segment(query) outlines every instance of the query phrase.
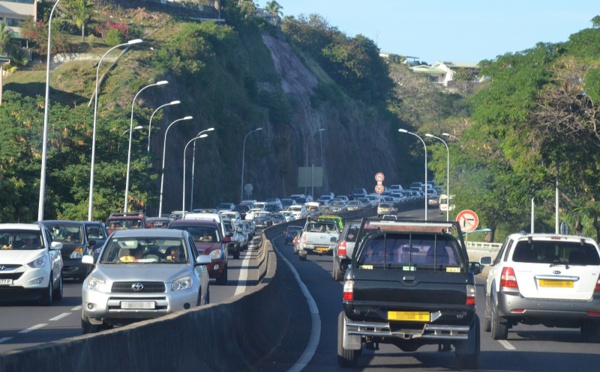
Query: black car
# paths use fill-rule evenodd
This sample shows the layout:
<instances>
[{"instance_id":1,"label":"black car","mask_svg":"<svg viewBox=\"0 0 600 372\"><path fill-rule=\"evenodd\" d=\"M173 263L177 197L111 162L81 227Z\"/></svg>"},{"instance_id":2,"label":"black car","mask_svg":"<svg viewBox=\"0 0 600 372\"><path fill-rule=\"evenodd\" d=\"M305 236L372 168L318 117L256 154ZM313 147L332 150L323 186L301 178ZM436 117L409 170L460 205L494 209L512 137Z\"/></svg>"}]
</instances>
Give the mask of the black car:
<instances>
[{"instance_id":1,"label":"black car","mask_svg":"<svg viewBox=\"0 0 600 372\"><path fill-rule=\"evenodd\" d=\"M62 271L64 279L69 278L82 281L86 278L91 269L91 266L82 264L81 259L84 255L95 254L94 249L102 247L107 237L106 229L103 223L99 222L92 222L61 220L44 220L36 223L43 225L50 231L53 240L63 244L61 253L64 265Z\"/></svg>"}]
</instances>

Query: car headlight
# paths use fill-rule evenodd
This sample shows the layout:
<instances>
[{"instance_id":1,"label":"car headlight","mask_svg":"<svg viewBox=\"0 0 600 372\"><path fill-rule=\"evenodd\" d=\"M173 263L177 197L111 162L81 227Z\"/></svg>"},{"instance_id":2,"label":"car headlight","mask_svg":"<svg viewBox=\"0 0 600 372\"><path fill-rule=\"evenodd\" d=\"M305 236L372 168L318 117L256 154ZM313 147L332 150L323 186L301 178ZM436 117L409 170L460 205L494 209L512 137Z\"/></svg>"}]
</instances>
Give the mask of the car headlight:
<instances>
[{"instance_id":1,"label":"car headlight","mask_svg":"<svg viewBox=\"0 0 600 372\"><path fill-rule=\"evenodd\" d=\"M213 250L209 255L211 259L217 259L221 258L221 251L219 250Z\"/></svg>"},{"instance_id":2,"label":"car headlight","mask_svg":"<svg viewBox=\"0 0 600 372\"><path fill-rule=\"evenodd\" d=\"M87 286L88 289L93 290L100 292L109 292L105 280L93 276L88 279Z\"/></svg>"},{"instance_id":3,"label":"car headlight","mask_svg":"<svg viewBox=\"0 0 600 372\"><path fill-rule=\"evenodd\" d=\"M83 256L83 249L82 247L78 247L71 253L70 258L73 259L81 259Z\"/></svg>"},{"instance_id":4,"label":"car headlight","mask_svg":"<svg viewBox=\"0 0 600 372\"><path fill-rule=\"evenodd\" d=\"M177 279L172 283L171 287L172 291L186 290L192 287L193 282L191 277L187 276L182 278Z\"/></svg>"},{"instance_id":5,"label":"car headlight","mask_svg":"<svg viewBox=\"0 0 600 372\"><path fill-rule=\"evenodd\" d=\"M41 255L43 256L38 257L32 261L28 263L28 267L29 266L33 268L37 268L44 267L48 262L48 257L45 255Z\"/></svg>"}]
</instances>

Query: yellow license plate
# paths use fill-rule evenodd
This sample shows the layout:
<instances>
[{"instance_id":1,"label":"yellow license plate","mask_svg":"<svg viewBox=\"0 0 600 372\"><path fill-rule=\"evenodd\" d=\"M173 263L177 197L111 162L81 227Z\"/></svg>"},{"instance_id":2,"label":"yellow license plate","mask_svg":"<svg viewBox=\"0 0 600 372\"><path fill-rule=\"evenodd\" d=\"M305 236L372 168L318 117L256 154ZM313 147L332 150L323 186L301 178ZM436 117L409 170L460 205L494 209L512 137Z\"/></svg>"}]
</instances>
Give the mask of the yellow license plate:
<instances>
[{"instance_id":1,"label":"yellow license plate","mask_svg":"<svg viewBox=\"0 0 600 372\"><path fill-rule=\"evenodd\" d=\"M403 321L426 322L430 322L430 312L418 312L406 311L402 312L392 311L388 311L388 320Z\"/></svg>"},{"instance_id":2,"label":"yellow license plate","mask_svg":"<svg viewBox=\"0 0 600 372\"><path fill-rule=\"evenodd\" d=\"M320 252L323 251L327 251L330 249L327 247L317 247L316 250L316 251Z\"/></svg>"},{"instance_id":3,"label":"yellow license plate","mask_svg":"<svg viewBox=\"0 0 600 372\"><path fill-rule=\"evenodd\" d=\"M540 279L539 282L539 286L541 287L562 288L572 288L574 287L574 283L573 281L563 280L554 280Z\"/></svg>"}]
</instances>

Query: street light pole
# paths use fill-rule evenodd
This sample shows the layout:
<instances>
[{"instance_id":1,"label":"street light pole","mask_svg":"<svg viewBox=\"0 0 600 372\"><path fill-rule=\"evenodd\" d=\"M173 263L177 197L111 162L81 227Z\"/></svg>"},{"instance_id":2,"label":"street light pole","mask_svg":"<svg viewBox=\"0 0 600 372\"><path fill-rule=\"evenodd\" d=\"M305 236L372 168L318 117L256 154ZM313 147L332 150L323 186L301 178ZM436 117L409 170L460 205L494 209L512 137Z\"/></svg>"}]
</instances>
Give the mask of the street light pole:
<instances>
[{"instance_id":1,"label":"street light pole","mask_svg":"<svg viewBox=\"0 0 600 372\"><path fill-rule=\"evenodd\" d=\"M164 107L171 105L176 105L182 103L178 100L176 100L162 105L155 109L151 116L149 121L148 134L147 153L149 159L150 153L150 141L151 137L152 121L153 117L157 111Z\"/></svg>"},{"instance_id":2,"label":"street light pole","mask_svg":"<svg viewBox=\"0 0 600 372\"><path fill-rule=\"evenodd\" d=\"M192 169L191 174L192 172L191 181L191 188L190 207L190 212L193 208L194 190L195 166L196 145L196 140L193 143L193 154ZM214 127L198 132L197 136L199 136L206 132L213 131L214 131Z\"/></svg>"},{"instance_id":3,"label":"street light pole","mask_svg":"<svg viewBox=\"0 0 600 372\"><path fill-rule=\"evenodd\" d=\"M123 212L127 214L128 208L128 202L129 180L130 176L131 156L133 128L133 124L134 106L136 100L139 94L146 89L150 87L163 85L168 84L168 81L163 80L146 86L139 90L134 97L132 101L131 117L130 124L130 130L128 152L127 166L126 177L125 198L124 203L124 208Z\"/></svg>"},{"instance_id":4,"label":"street light pole","mask_svg":"<svg viewBox=\"0 0 600 372\"><path fill-rule=\"evenodd\" d=\"M254 132L260 131L264 128L260 127L259 127L247 133L244 139L243 144L242 168L241 171L241 192L240 201L244 200L243 199L244 185L244 175L245 155L245 147L246 141L249 135Z\"/></svg>"},{"instance_id":5,"label":"street light pole","mask_svg":"<svg viewBox=\"0 0 600 372\"><path fill-rule=\"evenodd\" d=\"M48 126L49 104L49 83L50 73L51 51L51 27L53 14L60 0L57 0L51 10L49 18L48 29L47 54L46 79L45 94L44 121L43 129L42 154L39 197L38 214L38 220L42 221L44 217L44 202L45 194L46 172L47 144Z\"/></svg>"},{"instance_id":6,"label":"street light pole","mask_svg":"<svg viewBox=\"0 0 600 372\"><path fill-rule=\"evenodd\" d=\"M188 147L190 143L194 142L194 144L197 139L205 138L209 135L206 134L202 134L195 137L188 142L184 148L183 157L183 177L182 182L183 186L182 205L182 210L185 214L185 195L186 191L185 189L186 181L185 183L186 167L186 162L185 155Z\"/></svg>"},{"instance_id":7,"label":"street light pole","mask_svg":"<svg viewBox=\"0 0 600 372\"><path fill-rule=\"evenodd\" d=\"M306 147L305 145L306 150L306 154L305 173L305 189L304 194L306 198L307 193L308 169L309 156L308 155L309 151L308 146L311 136L317 133L325 130L325 128L319 128L318 130L309 134L306 141Z\"/></svg>"},{"instance_id":8,"label":"street light pole","mask_svg":"<svg viewBox=\"0 0 600 372\"><path fill-rule=\"evenodd\" d=\"M107 54L113 50L122 46L128 46L140 43L143 41L140 39L135 39L115 46L109 49L100 59L98 63L96 74L96 80L94 96L94 107L93 124L92 147L91 160L90 177L90 181L88 209L88 221L92 221L93 201L94 178L95 158L96 132L97 115L98 97L99 73L100 66L103 60Z\"/></svg>"},{"instance_id":9,"label":"street light pole","mask_svg":"<svg viewBox=\"0 0 600 372\"><path fill-rule=\"evenodd\" d=\"M166 144L167 136L168 132L172 125L178 122L185 120L190 120L194 118L191 116L186 116L186 117L178 119L174 121L169 125L165 131L163 149L162 161L161 176L160 192L159 199L159 210L158 217L162 216L163 195L164 177L165 160L166 150Z\"/></svg>"},{"instance_id":10,"label":"street light pole","mask_svg":"<svg viewBox=\"0 0 600 372\"><path fill-rule=\"evenodd\" d=\"M426 136L429 137L436 139L440 141L445 145L447 152L447 162L446 183L447 189L446 196L447 194L446 202L447 200L446 220L449 221L450 200L449 183L449 148L446 142L441 138L428 133L427 132ZM446 133L441 134L444 135L448 133Z\"/></svg>"},{"instance_id":11,"label":"street light pole","mask_svg":"<svg viewBox=\"0 0 600 372\"><path fill-rule=\"evenodd\" d=\"M427 151L426 144L422 138L418 135L412 132L410 132L404 129L398 129L399 132L412 135L418 138L422 143L424 147L425 157L425 201L424 205L425 209L425 221L429 220L428 219L428 194L427 173Z\"/></svg>"}]
</instances>

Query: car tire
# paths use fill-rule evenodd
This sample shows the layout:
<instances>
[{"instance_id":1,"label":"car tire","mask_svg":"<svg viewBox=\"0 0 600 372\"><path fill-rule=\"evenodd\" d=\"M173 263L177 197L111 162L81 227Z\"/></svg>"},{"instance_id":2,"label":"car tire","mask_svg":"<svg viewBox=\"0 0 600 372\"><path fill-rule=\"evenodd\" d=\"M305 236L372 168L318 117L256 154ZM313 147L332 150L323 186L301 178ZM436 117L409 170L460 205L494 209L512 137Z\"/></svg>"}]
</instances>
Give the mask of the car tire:
<instances>
[{"instance_id":1,"label":"car tire","mask_svg":"<svg viewBox=\"0 0 600 372\"><path fill-rule=\"evenodd\" d=\"M340 270L338 265L335 262L333 263L332 276L335 281L341 281L343 278L343 276Z\"/></svg>"},{"instance_id":2,"label":"car tire","mask_svg":"<svg viewBox=\"0 0 600 372\"><path fill-rule=\"evenodd\" d=\"M59 278L59 280L57 288L54 289L53 294L53 298L58 301L62 300L63 296L63 279L62 274Z\"/></svg>"},{"instance_id":3,"label":"car tire","mask_svg":"<svg viewBox=\"0 0 600 372\"><path fill-rule=\"evenodd\" d=\"M299 260L302 261L306 261L307 259L307 255L306 251L305 253L300 252L298 254L299 256Z\"/></svg>"},{"instance_id":4,"label":"car tire","mask_svg":"<svg viewBox=\"0 0 600 372\"><path fill-rule=\"evenodd\" d=\"M216 278L216 283L219 285L226 285L228 281L228 268L226 265L223 271L220 276Z\"/></svg>"},{"instance_id":5,"label":"car tire","mask_svg":"<svg viewBox=\"0 0 600 372\"><path fill-rule=\"evenodd\" d=\"M498 315L497 311L494 310L492 313L491 324L491 335L494 340L506 340L508 336L508 326L507 322Z\"/></svg>"},{"instance_id":6,"label":"car tire","mask_svg":"<svg viewBox=\"0 0 600 372\"><path fill-rule=\"evenodd\" d=\"M52 280L53 275L51 272L48 286L44 289L42 290L41 297L39 303L40 305L45 306L51 306L53 302L53 296L54 290Z\"/></svg>"},{"instance_id":7,"label":"car tire","mask_svg":"<svg viewBox=\"0 0 600 372\"><path fill-rule=\"evenodd\" d=\"M205 300L205 305L211 304L210 303L210 286L208 286Z\"/></svg>"},{"instance_id":8,"label":"car tire","mask_svg":"<svg viewBox=\"0 0 600 372\"><path fill-rule=\"evenodd\" d=\"M477 369L479 363L480 349L480 322L479 317L475 314L473 325L469 331L468 339L467 343L473 341L473 344L471 350L463 350L459 353L457 350L456 354L461 369Z\"/></svg>"},{"instance_id":9,"label":"car tire","mask_svg":"<svg viewBox=\"0 0 600 372\"><path fill-rule=\"evenodd\" d=\"M484 317L483 324L483 330L486 332L490 332L491 330L491 319L489 318Z\"/></svg>"},{"instance_id":10,"label":"car tire","mask_svg":"<svg viewBox=\"0 0 600 372\"><path fill-rule=\"evenodd\" d=\"M240 252L239 248L236 248L233 253L232 255L234 259L239 259L240 257Z\"/></svg>"},{"instance_id":11,"label":"car tire","mask_svg":"<svg viewBox=\"0 0 600 372\"><path fill-rule=\"evenodd\" d=\"M86 319L82 318L81 322L82 332L84 334L97 333L104 329L103 325L97 325L93 324Z\"/></svg>"},{"instance_id":12,"label":"car tire","mask_svg":"<svg viewBox=\"0 0 600 372\"><path fill-rule=\"evenodd\" d=\"M338 317L337 345L338 363L341 367L348 368L356 367L358 358L359 350L348 350L343 347L343 339L345 330L344 327L344 313L345 312L341 311Z\"/></svg>"}]
</instances>

